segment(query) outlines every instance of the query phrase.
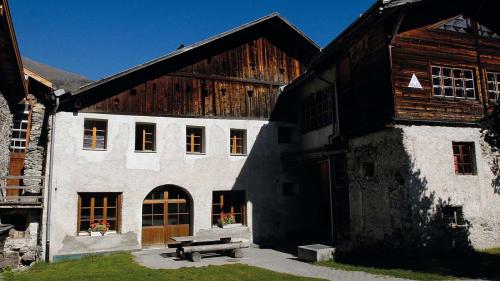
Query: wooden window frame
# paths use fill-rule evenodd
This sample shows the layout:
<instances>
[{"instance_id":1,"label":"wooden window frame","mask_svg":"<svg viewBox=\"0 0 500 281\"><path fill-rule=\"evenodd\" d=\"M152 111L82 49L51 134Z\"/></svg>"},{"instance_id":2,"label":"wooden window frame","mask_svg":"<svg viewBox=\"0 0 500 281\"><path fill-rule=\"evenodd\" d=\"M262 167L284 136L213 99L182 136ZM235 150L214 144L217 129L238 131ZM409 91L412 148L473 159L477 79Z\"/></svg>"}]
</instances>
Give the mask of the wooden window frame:
<instances>
[{"instance_id":1,"label":"wooden window frame","mask_svg":"<svg viewBox=\"0 0 500 281\"><path fill-rule=\"evenodd\" d=\"M137 122L135 128L135 152L156 152L156 124L154 123ZM151 143L152 149L146 149L147 143ZM152 141L148 141L147 138L148 135L152 135ZM145 128L152 128L152 132L148 132Z\"/></svg>"},{"instance_id":2,"label":"wooden window frame","mask_svg":"<svg viewBox=\"0 0 500 281\"><path fill-rule=\"evenodd\" d=\"M77 215L77 235L81 235L85 236L88 232L88 231L80 229L82 220L81 218L82 210L85 209L90 209L90 215L89 220L90 224L97 221L94 217L95 212L95 208L103 208L103 221L107 221L107 210L114 207L107 207L109 197L114 196L116 197L115 210L115 230L109 230L109 233L121 233L122 196L122 193L114 192L78 192ZM91 201L91 207L82 207L82 196L89 196ZM103 207L95 207L95 202L96 197L103 197Z\"/></svg>"},{"instance_id":3,"label":"wooden window frame","mask_svg":"<svg viewBox=\"0 0 500 281\"><path fill-rule=\"evenodd\" d=\"M186 153L189 154L205 154L205 127L195 126L186 126ZM200 134L198 135L194 133L194 131L189 132L191 131L189 130L200 130ZM199 151L195 151L197 146L201 147L200 148ZM196 139L200 139L198 143Z\"/></svg>"},{"instance_id":4,"label":"wooden window frame","mask_svg":"<svg viewBox=\"0 0 500 281\"><path fill-rule=\"evenodd\" d=\"M454 99L469 100L477 100L478 96L476 88L475 71L474 69L461 67L449 66L434 64L430 64L430 70L431 84L433 97L440 98ZM463 96L457 96L457 91L462 89ZM445 80L451 80L451 85L449 86L445 85ZM452 95L446 95L446 89L451 89ZM473 97L468 97L468 91L472 91L474 95ZM449 70L450 74L449 76L444 74L444 69ZM455 77L455 71L461 72L460 77ZM470 72L471 78L464 77L466 72ZM439 69L439 74L434 74L434 69ZM467 82L471 82L472 86L467 88ZM439 79L439 84L435 84L435 79ZM463 85L461 87L457 86L457 82L459 82ZM440 94L437 94L436 88L440 90Z\"/></svg>"},{"instance_id":5,"label":"wooden window frame","mask_svg":"<svg viewBox=\"0 0 500 281\"><path fill-rule=\"evenodd\" d=\"M21 115L23 117L20 119L14 118L11 137L10 144L10 152L24 152L29 145L31 121L32 108L31 101L27 101L23 104L17 105L24 108L21 110L15 110L14 117L17 115ZM24 138L21 136L24 132Z\"/></svg>"},{"instance_id":6,"label":"wooden window frame","mask_svg":"<svg viewBox=\"0 0 500 281\"><path fill-rule=\"evenodd\" d=\"M453 228L466 226L463 211L463 206L456 205L452 206L453 205L449 205L441 207L441 214L444 222L449 224Z\"/></svg>"},{"instance_id":7,"label":"wooden window frame","mask_svg":"<svg viewBox=\"0 0 500 281\"><path fill-rule=\"evenodd\" d=\"M493 103L497 103L500 102L500 71L488 71L487 69L486 74L486 83L488 100ZM492 94L496 96L496 97L492 99L489 94ZM490 80L490 75L492 75L494 80ZM490 87L492 83L494 85L492 90Z\"/></svg>"},{"instance_id":8,"label":"wooden window frame","mask_svg":"<svg viewBox=\"0 0 500 281\"><path fill-rule=\"evenodd\" d=\"M476 159L475 148L475 142L452 142L452 148L454 164L454 170L456 175L477 175ZM469 154L464 153L464 147L468 146ZM465 162L464 158L467 156L470 157L470 162ZM472 168L466 170L466 165Z\"/></svg>"},{"instance_id":9,"label":"wooden window frame","mask_svg":"<svg viewBox=\"0 0 500 281\"><path fill-rule=\"evenodd\" d=\"M331 86L318 92L312 93L306 98L301 101L301 125L302 133L305 133L333 124L333 100L334 90Z\"/></svg>"},{"instance_id":10,"label":"wooden window frame","mask_svg":"<svg viewBox=\"0 0 500 281\"><path fill-rule=\"evenodd\" d=\"M84 121L83 147L84 151L85 150L104 151L107 150L107 142L108 124L108 120L103 119L99 119L85 118ZM104 148L97 148L97 132L100 131L104 131ZM86 132L91 132L91 146L89 147L85 147L85 142ZM98 130L96 124L96 123L101 122L105 124L104 130ZM88 122L93 122L91 128L89 129L87 128L86 123Z\"/></svg>"},{"instance_id":11,"label":"wooden window frame","mask_svg":"<svg viewBox=\"0 0 500 281\"><path fill-rule=\"evenodd\" d=\"M221 214L226 206L226 202L225 197L229 197L228 193L234 193L236 192L242 194L243 198L243 202L239 207L240 209L238 213L235 209L235 206L228 206L230 207L225 209L230 211L224 212L236 216L234 217L241 216L241 222L236 221L236 223L240 223L243 225L248 225L247 218L247 205L246 192L242 190L228 190L226 191L213 191L212 194L211 222L213 227L215 226L218 218L220 218ZM214 207L219 207L222 212L216 213L214 212Z\"/></svg>"},{"instance_id":12,"label":"wooden window frame","mask_svg":"<svg viewBox=\"0 0 500 281\"><path fill-rule=\"evenodd\" d=\"M231 156L243 156L247 155L247 131L243 129L230 129L230 141L229 145L230 153ZM237 134L242 134L238 136Z\"/></svg>"}]
</instances>

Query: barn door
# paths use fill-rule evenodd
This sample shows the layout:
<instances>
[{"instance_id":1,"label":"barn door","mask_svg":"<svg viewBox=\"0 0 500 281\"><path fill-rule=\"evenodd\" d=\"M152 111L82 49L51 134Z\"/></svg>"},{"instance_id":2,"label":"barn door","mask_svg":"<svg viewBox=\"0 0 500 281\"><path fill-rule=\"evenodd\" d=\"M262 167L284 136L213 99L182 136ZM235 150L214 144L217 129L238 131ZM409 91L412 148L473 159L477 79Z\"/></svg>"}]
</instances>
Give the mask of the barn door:
<instances>
[{"instance_id":1,"label":"barn door","mask_svg":"<svg viewBox=\"0 0 500 281\"><path fill-rule=\"evenodd\" d=\"M142 246L164 246L173 241L169 238L176 236L186 236L190 234L191 225L190 224L190 197L181 189L174 186L161 187L154 190L147 196L143 203L142 214Z\"/></svg>"}]
</instances>

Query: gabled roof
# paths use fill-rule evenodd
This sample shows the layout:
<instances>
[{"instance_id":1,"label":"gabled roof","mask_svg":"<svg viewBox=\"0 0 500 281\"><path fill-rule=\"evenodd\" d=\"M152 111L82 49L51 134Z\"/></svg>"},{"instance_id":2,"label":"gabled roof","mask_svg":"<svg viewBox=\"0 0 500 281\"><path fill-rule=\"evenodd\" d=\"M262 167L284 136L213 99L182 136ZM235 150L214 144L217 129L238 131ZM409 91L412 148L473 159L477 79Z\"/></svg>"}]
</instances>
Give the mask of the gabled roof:
<instances>
[{"instance_id":1,"label":"gabled roof","mask_svg":"<svg viewBox=\"0 0 500 281\"><path fill-rule=\"evenodd\" d=\"M20 57L15 33L11 18L9 6L7 0L0 0L0 78L0 92L13 102L16 102L23 99L27 93L22 72L22 62Z\"/></svg>"},{"instance_id":2,"label":"gabled roof","mask_svg":"<svg viewBox=\"0 0 500 281\"><path fill-rule=\"evenodd\" d=\"M53 85L51 81L34 71L29 69L29 68L24 67L24 74L28 76L30 78L47 87L52 89L53 87Z\"/></svg>"},{"instance_id":3,"label":"gabled roof","mask_svg":"<svg viewBox=\"0 0 500 281\"><path fill-rule=\"evenodd\" d=\"M285 89L286 92L300 85L313 76L313 70L331 65L331 59L335 57L338 53L344 51L345 47L349 45L350 40L357 37L363 29L370 28L371 25L381 19L388 19L390 16L395 15L407 8L413 19L418 18L418 22L409 22L407 21L404 28L410 28L419 25L429 24L434 21L441 20L463 13L468 13L494 32L500 32L500 21L497 20L497 11L496 7L498 0L484 0L480 1L472 0L377 0L372 6L351 24L313 58L308 66L308 70L289 84ZM397 21L392 19L391 24L395 25Z\"/></svg>"},{"instance_id":4,"label":"gabled roof","mask_svg":"<svg viewBox=\"0 0 500 281\"><path fill-rule=\"evenodd\" d=\"M74 95L105 90L109 88L115 89L118 87L125 89L144 80L167 73L171 71L177 70L203 59L209 57L238 46L244 42L256 39L263 36L305 65L321 50L319 46L297 28L276 12L269 15L191 45L172 52L164 56L155 59L92 83L83 86L72 94Z\"/></svg>"}]
</instances>

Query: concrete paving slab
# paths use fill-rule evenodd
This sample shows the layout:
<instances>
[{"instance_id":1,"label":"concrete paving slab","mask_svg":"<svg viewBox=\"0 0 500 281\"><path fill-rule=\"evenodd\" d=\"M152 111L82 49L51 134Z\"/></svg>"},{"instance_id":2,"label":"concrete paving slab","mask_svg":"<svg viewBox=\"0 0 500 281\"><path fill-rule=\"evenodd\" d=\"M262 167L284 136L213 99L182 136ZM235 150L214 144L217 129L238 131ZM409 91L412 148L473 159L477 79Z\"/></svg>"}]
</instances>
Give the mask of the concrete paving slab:
<instances>
[{"instance_id":1,"label":"concrete paving slab","mask_svg":"<svg viewBox=\"0 0 500 281\"><path fill-rule=\"evenodd\" d=\"M176 269L184 267L201 267L211 265L222 265L234 263L240 263L258 267L278 272L291 274L299 276L318 278L329 280L342 281L388 280L395 281L406 279L403 279L374 275L362 272L337 270L326 267L317 266L300 261L293 255L270 249L247 248L249 249L243 249L244 258L231 258L226 256L216 255L205 255L200 262L195 263L172 256L176 252L171 249L166 249L146 250L133 253L137 262L142 265L154 269Z\"/></svg>"}]
</instances>

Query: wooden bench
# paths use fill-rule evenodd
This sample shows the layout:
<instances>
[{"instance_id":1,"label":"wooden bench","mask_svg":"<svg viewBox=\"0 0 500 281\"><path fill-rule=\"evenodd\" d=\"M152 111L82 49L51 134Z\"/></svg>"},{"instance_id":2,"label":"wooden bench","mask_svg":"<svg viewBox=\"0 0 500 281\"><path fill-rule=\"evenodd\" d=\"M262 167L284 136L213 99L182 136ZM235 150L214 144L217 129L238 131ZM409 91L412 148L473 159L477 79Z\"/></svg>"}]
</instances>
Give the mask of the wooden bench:
<instances>
[{"instance_id":1,"label":"wooden bench","mask_svg":"<svg viewBox=\"0 0 500 281\"><path fill-rule=\"evenodd\" d=\"M233 229L224 231L224 229L202 230L196 236L191 236L171 237L171 239L178 243L176 253L179 258L185 258L198 263L201 259L201 253L220 253L228 255L235 258L241 258L243 255L241 248L247 248L250 246L249 239L249 231L247 227L240 227L240 229Z\"/></svg>"}]
</instances>

